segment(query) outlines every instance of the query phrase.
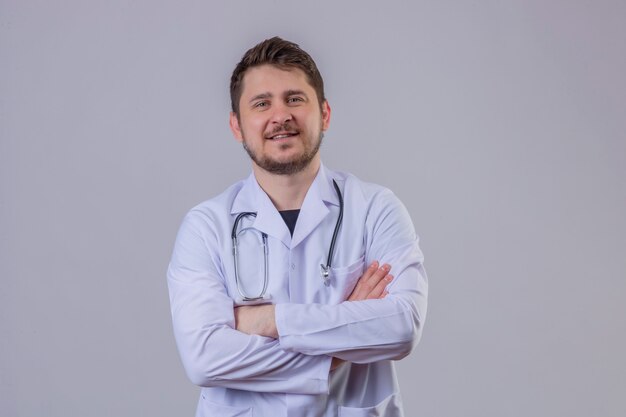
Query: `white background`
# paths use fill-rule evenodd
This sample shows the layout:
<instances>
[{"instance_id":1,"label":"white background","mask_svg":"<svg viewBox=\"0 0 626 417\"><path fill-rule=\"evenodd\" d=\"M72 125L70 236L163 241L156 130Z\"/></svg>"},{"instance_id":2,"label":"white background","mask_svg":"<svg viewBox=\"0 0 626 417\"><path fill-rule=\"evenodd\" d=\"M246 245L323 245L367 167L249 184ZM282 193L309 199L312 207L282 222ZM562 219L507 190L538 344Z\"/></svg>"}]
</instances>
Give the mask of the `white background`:
<instances>
[{"instance_id":1,"label":"white background","mask_svg":"<svg viewBox=\"0 0 626 417\"><path fill-rule=\"evenodd\" d=\"M324 164L390 187L406 203L422 241L431 288L429 314L423 338L413 355L398 364L407 416L626 416L626 86L626 5L620 1L229 1L0 1L0 413L4 416L193 416L198 392L186 379L173 341L165 274L177 228L186 210L249 174L249 161L227 129L229 75L246 48L275 34L297 42L315 58L324 77L334 116L323 146Z\"/></svg>"}]
</instances>

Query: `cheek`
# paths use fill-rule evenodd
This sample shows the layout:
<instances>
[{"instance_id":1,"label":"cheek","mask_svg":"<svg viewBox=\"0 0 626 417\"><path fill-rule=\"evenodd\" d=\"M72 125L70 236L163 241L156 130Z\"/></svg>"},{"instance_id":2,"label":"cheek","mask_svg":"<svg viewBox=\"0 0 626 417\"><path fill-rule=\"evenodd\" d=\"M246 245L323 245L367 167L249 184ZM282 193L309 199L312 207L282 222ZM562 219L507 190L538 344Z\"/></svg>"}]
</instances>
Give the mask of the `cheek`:
<instances>
[{"instance_id":1,"label":"cheek","mask_svg":"<svg viewBox=\"0 0 626 417\"><path fill-rule=\"evenodd\" d=\"M302 124L303 122L307 126L308 130L317 130L324 127L324 123L322 119L319 115L313 115L304 113L302 114L294 114L295 118L300 121L300 125L303 126Z\"/></svg>"},{"instance_id":2,"label":"cheek","mask_svg":"<svg viewBox=\"0 0 626 417\"><path fill-rule=\"evenodd\" d=\"M264 119L257 117L250 117L243 126L247 133L255 135L259 135L263 134L265 125Z\"/></svg>"}]
</instances>

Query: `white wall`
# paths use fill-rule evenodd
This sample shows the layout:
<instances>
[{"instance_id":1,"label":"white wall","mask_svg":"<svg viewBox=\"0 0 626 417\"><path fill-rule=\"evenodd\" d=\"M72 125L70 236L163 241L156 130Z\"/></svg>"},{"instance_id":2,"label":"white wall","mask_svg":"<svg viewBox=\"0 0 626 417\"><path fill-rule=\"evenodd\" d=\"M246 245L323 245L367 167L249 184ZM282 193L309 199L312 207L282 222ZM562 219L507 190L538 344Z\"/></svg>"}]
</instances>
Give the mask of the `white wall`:
<instances>
[{"instance_id":1,"label":"white wall","mask_svg":"<svg viewBox=\"0 0 626 417\"><path fill-rule=\"evenodd\" d=\"M334 117L323 148L324 163L390 187L403 199L421 236L431 288L429 317L421 345L399 368L407 416L626 416L626 255L626 4L615 1L447 1L431 2L235 1L1 1L0 6L0 407L2 416L192 416L198 392L185 378L172 337L165 273L178 224L186 210L246 175L250 164L227 128L229 74L246 48L275 34L297 42L315 57L324 77Z\"/></svg>"}]
</instances>

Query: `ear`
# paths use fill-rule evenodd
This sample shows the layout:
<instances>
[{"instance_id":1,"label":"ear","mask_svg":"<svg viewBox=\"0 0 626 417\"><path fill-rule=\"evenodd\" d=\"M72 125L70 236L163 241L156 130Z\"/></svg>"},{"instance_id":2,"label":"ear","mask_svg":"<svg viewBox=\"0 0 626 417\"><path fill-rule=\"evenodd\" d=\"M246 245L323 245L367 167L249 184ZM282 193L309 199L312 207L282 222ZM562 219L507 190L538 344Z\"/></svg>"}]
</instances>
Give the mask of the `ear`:
<instances>
[{"instance_id":1,"label":"ear","mask_svg":"<svg viewBox=\"0 0 626 417\"><path fill-rule=\"evenodd\" d=\"M322 105L322 131L326 131L328 128L330 123L331 113L331 109L327 100L325 100Z\"/></svg>"},{"instance_id":2,"label":"ear","mask_svg":"<svg viewBox=\"0 0 626 417\"><path fill-rule=\"evenodd\" d=\"M243 136L238 117L237 117L236 113L232 112L230 112L229 122L230 128L232 132L235 139L239 142L243 142Z\"/></svg>"}]
</instances>

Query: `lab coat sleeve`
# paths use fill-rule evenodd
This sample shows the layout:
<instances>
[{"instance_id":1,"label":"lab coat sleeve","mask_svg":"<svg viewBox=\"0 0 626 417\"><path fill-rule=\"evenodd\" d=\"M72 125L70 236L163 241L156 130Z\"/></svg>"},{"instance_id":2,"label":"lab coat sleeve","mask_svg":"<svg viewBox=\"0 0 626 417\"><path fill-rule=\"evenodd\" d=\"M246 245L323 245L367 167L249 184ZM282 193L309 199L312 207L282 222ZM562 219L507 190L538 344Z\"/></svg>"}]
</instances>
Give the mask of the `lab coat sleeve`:
<instances>
[{"instance_id":1,"label":"lab coat sleeve","mask_svg":"<svg viewBox=\"0 0 626 417\"><path fill-rule=\"evenodd\" d=\"M259 392L277 392L307 394L327 393L330 358L326 356L311 356L296 352L286 352L275 339L246 334L235 330L233 301L227 294L220 271L216 237L204 215L192 211L185 219L179 231L168 271L168 283L174 332L181 359L188 376L194 384L207 387L215 386Z\"/></svg>"},{"instance_id":2,"label":"lab coat sleeve","mask_svg":"<svg viewBox=\"0 0 626 417\"><path fill-rule=\"evenodd\" d=\"M387 189L376 197L370 208L366 222L365 257L368 264L375 260L391 265L394 279L388 287L389 294L382 299L359 301L346 301L337 305L307 304L277 304L276 309L276 321L280 344L285 350L313 355L331 355L354 363L368 363L383 360L398 360L409 354L420 338L426 314L428 285L423 263L423 256L418 245L418 239L407 211L400 201Z\"/></svg>"}]
</instances>

